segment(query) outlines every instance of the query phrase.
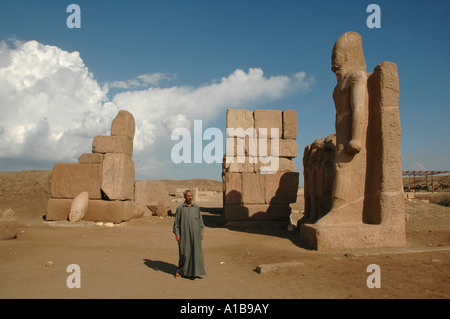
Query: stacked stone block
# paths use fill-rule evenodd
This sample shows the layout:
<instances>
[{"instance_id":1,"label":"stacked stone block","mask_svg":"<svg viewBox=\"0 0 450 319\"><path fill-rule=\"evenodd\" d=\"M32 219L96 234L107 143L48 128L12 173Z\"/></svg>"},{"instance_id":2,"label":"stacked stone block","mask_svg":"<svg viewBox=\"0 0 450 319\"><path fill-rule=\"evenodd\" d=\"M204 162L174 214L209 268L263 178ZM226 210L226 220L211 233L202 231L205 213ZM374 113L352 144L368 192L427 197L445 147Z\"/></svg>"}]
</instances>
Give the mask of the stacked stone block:
<instances>
[{"instance_id":1,"label":"stacked stone block","mask_svg":"<svg viewBox=\"0 0 450 319\"><path fill-rule=\"evenodd\" d=\"M299 173L295 171L295 167L292 159L297 156L297 112L292 110L258 110L228 109L227 114L227 122L226 153L224 157L222 175L224 188L224 195L223 200L226 222L266 221L275 222L288 222L291 211L290 204L296 202L299 177Z\"/></svg>"},{"instance_id":2,"label":"stacked stone block","mask_svg":"<svg viewBox=\"0 0 450 319\"><path fill-rule=\"evenodd\" d=\"M135 121L133 116L130 112L121 110L111 124L111 136L95 136L92 145L92 153L82 154L78 159L78 163L57 163L53 166L51 189L51 197L47 206L47 220L67 220L73 199L79 194L85 191L89 194L88 208L83 220L111 222L119 222L140 216L143 212L134 202L134 187L135 167L132 159L133 147L133 141L135 133Z\"/></svg>"}]
</instances>

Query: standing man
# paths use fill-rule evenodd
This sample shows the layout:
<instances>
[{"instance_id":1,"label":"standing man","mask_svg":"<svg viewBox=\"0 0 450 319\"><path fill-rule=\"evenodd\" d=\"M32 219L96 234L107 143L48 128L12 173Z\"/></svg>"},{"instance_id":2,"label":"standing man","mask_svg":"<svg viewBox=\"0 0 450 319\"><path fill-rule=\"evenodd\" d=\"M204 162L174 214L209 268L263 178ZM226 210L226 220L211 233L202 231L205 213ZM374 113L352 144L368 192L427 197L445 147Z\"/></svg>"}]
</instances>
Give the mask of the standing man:
<instances>
[{"instance_id":1,"label":"standing man","mask_svg":"<svg viewBox=\"0 0 450 319\"><path fill-rule=\"evenodd\" d=\"M192 192L187 189L184 193L185 202L177 208L173 228L173 232L179 247L179 261L177 270L175 274L175 278L179 278L182 276L190 278L192 280L206 274L204 263L202 248L202 241L204 237L204 226L202 217L199 206L192 202L193 198Z\"/></svg>"}]
</instances>

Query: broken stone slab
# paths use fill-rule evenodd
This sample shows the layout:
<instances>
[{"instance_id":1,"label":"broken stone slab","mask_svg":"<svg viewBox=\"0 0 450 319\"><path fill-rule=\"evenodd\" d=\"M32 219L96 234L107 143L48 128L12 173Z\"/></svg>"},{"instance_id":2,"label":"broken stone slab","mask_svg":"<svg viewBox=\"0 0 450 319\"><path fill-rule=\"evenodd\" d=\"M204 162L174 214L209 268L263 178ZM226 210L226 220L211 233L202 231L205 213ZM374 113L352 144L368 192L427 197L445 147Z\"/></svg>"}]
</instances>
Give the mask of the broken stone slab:
<instances>
[{"instance_id":1,"label":"broken stone slab","mask_svg":"<svg viewBox=\"0 0 450 319\"><path fill-rule=\"evenodd\" d=\"M131 157L125 154L109 153L111 154L105 154L104 159L102 172L101 189L109 200L132 200L134 193L134 182L135 170L134 163Z\"/></svg>"},{"instance_id":2,"label":"broken stone slab","mask_svg":"<svg viewBox=\"0 0 450 319\"><path fill-rule=\"evenodd\" d=\"M18 231L18 223L17 219L13 218L0 218L0 240L5 240L12 239L16 238Z\"/></svg>"},{"instance_id":3,"label":"broken stone slab","mask_svg":"<svg viewBox=\"0 0 450 319\"><path fill-rule=\"evenodd\" d=\"M154 180L138 180L134 182L134 201L138 204L142 206L146 206L150 204L155 202L162 201L166 203L166 206L169 201L169 192L165 183L160 181Z\"/></svg>"},{"instance_id":4,"label":"broken stone slab","mask_svg":"<svg viewBox=\"0 0 450 319\"><path fill-rule=\"evenodd\" d=\"M127 155L132 156L133 152L133 141L130 137L126 136L96 136L93 141L92 146L92 153L101 153L103 154L108 153L122 153Z\"/></svg>"},{"instance_id":5,"label":"broken stone slab","mask_svg":"<svg viewBox=\"0 0 450 319\"><path fill-rule=\"evenodd\" d=\"M160 217L164 217L168 216L168 211L166 203L162 201L158 201L158 202L151 204L147 206L153 214Z\"/></svg>"},{"instance_id":6,"label":"broken stone slab","mask_svg":"<svg viewBox=\"0 0 450 319\"><path fill-rule=\"evenodd\" d=\"M135 120L133 116L130 112L121 109L113 121L111 127L111 136L126 136L133 140L135 135Z\"/></svg>"},{"instance_id":7,"label":"broken stone slab","mask_svg":"<svg viewBox=\"0 0 450 319\"><path fill-rule=\"evenodd\" d=\"M281 268L288 267L293 267L304 266L304 263L298 262L280 262L282 263L264 264L258 265L255 270L256 272L261 274L263 273L267 273L274 270Z\"/></svg>"},{"instance_id":8,"label":"broken stone slab","mask_svg":"<svg viewBox=\"0 0 450 319\"><path fill-rule=\"evenodd\" d=\"M144 215L145 211L139 207L134 203L130 201L117 201L95 200L89 200L88 209L83 219L84 221L103 222L109 222L118 223L135 218L139 218ZM67 221L70 212L70 208L72 203L72 199L50 199L47 204L46 221Z\"/></svg>"}]
</instances>

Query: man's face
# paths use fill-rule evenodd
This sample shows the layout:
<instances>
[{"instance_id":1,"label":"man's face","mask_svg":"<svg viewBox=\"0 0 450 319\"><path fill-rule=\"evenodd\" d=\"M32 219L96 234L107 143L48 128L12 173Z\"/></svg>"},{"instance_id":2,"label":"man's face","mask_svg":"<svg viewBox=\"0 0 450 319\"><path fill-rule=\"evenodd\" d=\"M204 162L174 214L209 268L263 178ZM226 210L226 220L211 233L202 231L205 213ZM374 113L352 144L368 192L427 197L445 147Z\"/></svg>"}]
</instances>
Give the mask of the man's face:
<instances>
[{"instance_id":1,"label":"man's face","mask_svg":"<svg viewBox=\"0 0 450 319\"><path fill-rule=\"evenodd\" d=\"M185 201L188 205L192 203L193 197L193 196L191 192L186 192L184 196L185 200Z\"/></svg>"}]
</instances>

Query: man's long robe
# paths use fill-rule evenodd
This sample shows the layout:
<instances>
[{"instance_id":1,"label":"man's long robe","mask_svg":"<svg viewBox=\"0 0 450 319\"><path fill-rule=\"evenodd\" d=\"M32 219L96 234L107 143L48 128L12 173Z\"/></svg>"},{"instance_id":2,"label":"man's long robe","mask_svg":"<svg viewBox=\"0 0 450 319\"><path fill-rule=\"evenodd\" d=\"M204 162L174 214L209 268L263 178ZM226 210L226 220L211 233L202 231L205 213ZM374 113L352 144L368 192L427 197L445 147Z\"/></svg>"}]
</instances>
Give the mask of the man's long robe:
<instances>
[{"instance_id":1,"label":"man's long robe","mask_svg":"<svg viewBox=\"0 0 450 319\"><path fill-rule=\"evenodd\" d=\"M181 240L178 242L179 250L179 260L177 272L184 276L198 276L205 275L206 273L204 266L201 235L204 231L204 226L202 217L199 206L193 203L189 206L185 202L177 208L173 229L173 233L180 236Z\"/></svg>"}]
</instances>

